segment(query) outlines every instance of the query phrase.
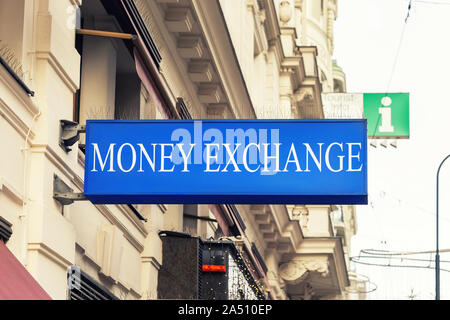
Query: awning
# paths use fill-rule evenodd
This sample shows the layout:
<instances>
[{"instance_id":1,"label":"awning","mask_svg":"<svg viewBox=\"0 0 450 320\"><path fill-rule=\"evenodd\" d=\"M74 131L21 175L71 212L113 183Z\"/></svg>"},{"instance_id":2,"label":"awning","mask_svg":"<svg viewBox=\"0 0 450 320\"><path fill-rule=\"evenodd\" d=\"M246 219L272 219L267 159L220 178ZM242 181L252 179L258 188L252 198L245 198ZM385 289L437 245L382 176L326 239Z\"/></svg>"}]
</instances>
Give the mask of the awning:
<instances>
[{"instance_id":1,"label":"awning","mask_svg":"<svg viewBox=\"0 0 450 320\"><path fill-rule=\"evenodd\" d=\"M10 251L2 241L0 241L0 300L51 300L51 298L31 275L14 255Z\"/></svg>"}]
</instances>

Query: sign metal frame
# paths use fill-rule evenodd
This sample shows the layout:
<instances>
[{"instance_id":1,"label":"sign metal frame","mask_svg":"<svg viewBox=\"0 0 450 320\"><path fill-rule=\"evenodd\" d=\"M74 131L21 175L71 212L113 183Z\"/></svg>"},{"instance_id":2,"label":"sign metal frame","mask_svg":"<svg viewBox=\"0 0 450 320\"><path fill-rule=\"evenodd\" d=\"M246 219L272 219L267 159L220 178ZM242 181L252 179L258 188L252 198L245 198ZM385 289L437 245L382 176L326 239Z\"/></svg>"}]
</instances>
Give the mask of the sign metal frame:
<instances>
[{"instance_id":1,"label":"sign metal frame","mask_svg":"<svg viewBox=\"0 0 450 320\"><path fill-rule=\"evenodd\" d=\"M86 130L85 178L84 193L91 202L97 204L255 204L367 204L368 195L367 188L367 119L298 119L276 120L234 120L87 120ZM128 139L151 144L155 138L168 141L169 137L163 138L165 128L191 128L194 124L199 122L204 125L213 125L219 128L243 128L250 125L258 129L276 128L287 131L288 143L295 141L300 144L304 142L337 141L330 154L339 149L336 143L342 143L341 152L347 151L345 134L351 133L353 140L347 142L360 144L360 153L354 153L350 161L361 162L361 172L345 172L345 170L335 174L314 170L313 158L310 158L310 172L298 172L296 178L291 171L269 175L235 173L231 171L224 173L194 173L189 180L167 182L170 173L156 173L147 176L148 185L143 183L139 172L131 172L131 176L136 177L136 184L140 183L143 187L142 191L134 185L134 180L125 176L123 172L107 172L108 165L106 155L107 149L103 148L104 172L91 172L93 161L95 166L94 150L92 146L94 142L111 143L112 141L119 145ZM133 131L136 126L150 126L145 130ZM311 184L311 192L298 193L300 189L307 190ZM346 165L352 166L347 160L339 160ZM242 192L242 186L248 186L247 191ZM190 181L189 193L186 186L187 181ZM163 191L157 192L159 182ZM348 146L349 156L352 152L351 146ZM302 136L309 140L302 141ZM172 189L167 188L172 182ZM284 155L288 152L283 148ZM320 150L317 145L315 151ZM282 150L280 145L280 156ZM322 145L320 151L322 156ZM160 177L165 174L165 178ZM198 187L202 183L202 188ZM117 179L112 178L116 175Z\"/></svg>"}]
</instances>

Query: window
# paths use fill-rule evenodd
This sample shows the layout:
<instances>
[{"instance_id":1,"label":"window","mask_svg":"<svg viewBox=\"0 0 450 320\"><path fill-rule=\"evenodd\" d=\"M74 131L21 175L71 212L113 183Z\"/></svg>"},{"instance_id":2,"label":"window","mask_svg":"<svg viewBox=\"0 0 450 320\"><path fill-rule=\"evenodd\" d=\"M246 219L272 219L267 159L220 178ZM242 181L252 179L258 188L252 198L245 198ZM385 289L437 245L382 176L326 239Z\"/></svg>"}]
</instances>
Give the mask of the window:
<instances>
[{"instance_id":1,"label":"window","mask_svg":"<svg viewBox=\"0 0 450 320\"><path fill-rule=\"evenodd\" d=\"M156 104L152 101L154 92L147 91L137 72L133 42L128 39L122 39L106 36L79 35L77 37L76 46L82 56L80 90L75 103L74 120L83 124L88 119L114 119L127 120L148 119L157 118ZM129 21L124 21L124 10L118 1L108 1L108 11L99 0L84 0L81 9L82 29L136 34Z\"/></svg>"},{"instance_id":2,"label":"window","mask_svg":"<svg viewBox=\"0 0 450 320\"><path fill-rule=\"evenodd\" d=\"M125 40L109 37L82 35L81 52L82 59L81 74L79 117L80 122L84 123L86 119L140 119L141 82L137 74L134 60ZM98 0L85 0L81 8L82 28L86 29L117 32L122 32L114 16L108 15L105 9Z\"/></svg>"},{"instance_id":3,"label":"window","mask_svg":"<svg viewBox=\"0 0 450 320\"><path fill-rule=\"evenodd\" d=\"M121 5L121 1L115 0L102 1L98 0L83 0L81 8L81 30L78 30L75 46L81 56L81 70L80 89L75 96L74 103L74 121L84 124L89 119L108 119L127 120L150 119L157 117L155 100L158 100L158 105L162 104L160 98L154 89L150 92L146 89L146 85L142 81L138 69L142 71L142 67L137 67L136 56L137 52L131 37L137 33L128 17L127 13ZM130 209L142 220L146 220L139 212L136 206L129 205ZM144 42L152 42L151 37L146 30ZM84 136L81 136L79 147L84 152ZM127 34L131 38L123 39L113 33ZM129 10L133 9L134 2L125 1ZM139 12L133 11L133 18L139 17Z\"/></svg>"},{"instance_id":4,"label":"window","mask_svg":"<svg viewBox=\"0 0 450 320\"><path fill-rule=\"evenodd\" d=\"M335 79L333 80L334 86L334 92L337 93L343 93L345 91L344 87L343 82L337 79Z\"/></svg>"}]
</instances>

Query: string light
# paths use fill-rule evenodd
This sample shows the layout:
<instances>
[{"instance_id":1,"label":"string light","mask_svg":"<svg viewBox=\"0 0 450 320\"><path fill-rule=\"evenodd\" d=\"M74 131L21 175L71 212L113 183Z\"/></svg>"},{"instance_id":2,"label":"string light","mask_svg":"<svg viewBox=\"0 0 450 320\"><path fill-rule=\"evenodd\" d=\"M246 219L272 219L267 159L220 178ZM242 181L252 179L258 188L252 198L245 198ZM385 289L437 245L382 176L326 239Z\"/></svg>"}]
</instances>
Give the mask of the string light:
<instances>
[{"instance_id":1,"label":"string light","mask_svg":"<svg viewBox=\"0 0 450 320\"><path fill-rule=\"evenodd\" d=\"M228 255L228 269L224 276L227 280L228 284L228 290L224 290L223 293L227 295L229 300L265 300L266 298L264 293L265 289L261 282L253 277L252 274L256 274L256 270L248 258L244 256L238 250L236 256L231 253L229 249L224 249L222 240L218 240L222 247L218 249L216 245L213 249L210 242L207 249L210 253L210 265L215 263L215 258L219 256L219 252L223 259L225 259L225 255ZM212 286L206 289L208 295L207 299L213 300L216 299L216 288ZM218 286L222 287L223 283L219 281ZM209 282L205 281L205 285L209 285Z\"/></svg>"}]
</instances>

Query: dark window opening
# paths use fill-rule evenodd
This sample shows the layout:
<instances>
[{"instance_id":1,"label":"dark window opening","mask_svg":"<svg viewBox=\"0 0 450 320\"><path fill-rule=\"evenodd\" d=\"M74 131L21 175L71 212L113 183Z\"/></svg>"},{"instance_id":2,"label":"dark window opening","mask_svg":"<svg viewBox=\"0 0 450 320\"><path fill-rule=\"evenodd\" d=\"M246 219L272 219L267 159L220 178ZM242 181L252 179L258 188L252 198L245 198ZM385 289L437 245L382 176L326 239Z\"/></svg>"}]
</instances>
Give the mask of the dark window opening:
<instances>
[{"instance_id":1,"label":"dark window opening","mask_svg":"<svg viewBox=\"0 0 450 320\"><path fill-rule=\"evenodd\" d=\"M77 266L72 266L67 270L68 292L68 299L71 300L120 300L106 288L100 284L88 275Z\"/></svg>"},{"instance_id":2,"label":"dark window opening","mask_svg":"<svg viewBox=\"0 0 450 320\"><path fill-rule=\"evenodd\" d=\"M82 62L81 67L81 81L79 99L79 107L75 106L76 113L73 117L83 123L88 119L141 119L141 82L136 70L131 40L87 35L79 35L76 44L77 50L81 51ZM82 27L86 29L124 33L130 30L124 31L116 16L107 12L99 0L84 0L81 9Z\"/></svg>"},{"instance_id":3,"label":"dark window opening","mask_svg":"<svg viewBox=\"0 0 450 320\"><path fill-rule=\"evenodd\" d=\"M5 243L7 243L11 236L13 231L12 230L12 224L4 218L0 216L0 241L2 241Z\"/></svg>"},{"instance_id":4,"label":"dark window opening","mask_svg":"<svg viewBox=\"0 0 450 320\"><path fill-rule=\"evenodd\" d=\"M194 204L185 204L187 205L183 205L183 232L193 235L196 235L198 232L198 205Z\"/></svg>"}]
</instances>

